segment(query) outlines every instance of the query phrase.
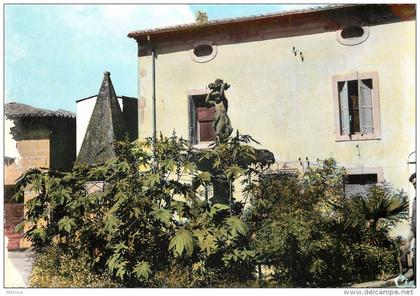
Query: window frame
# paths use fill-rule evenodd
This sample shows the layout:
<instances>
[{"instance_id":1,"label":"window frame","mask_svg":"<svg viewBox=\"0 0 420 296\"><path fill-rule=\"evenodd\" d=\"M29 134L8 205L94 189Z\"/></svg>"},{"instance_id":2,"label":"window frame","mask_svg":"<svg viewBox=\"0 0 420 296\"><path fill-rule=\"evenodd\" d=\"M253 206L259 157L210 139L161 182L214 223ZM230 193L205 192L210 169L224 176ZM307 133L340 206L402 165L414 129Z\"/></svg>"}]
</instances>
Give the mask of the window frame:
<instances>
[{"instance_id":1,"label":"window frame","mask_svg":"<svg viewBox=\"0 0 420 296\"><path fill-rule=\"evenodd\" d=\"M377 176L377 183L374 184L380 184L384 182L384 177L383 168L381 167L349 167L351 168L346 167L345 169L346 171L346 175L359 175L376 174ZM344 182L344 192L346 192L345 186L348 184Z\"/></svg>"},{"instance_id":2,"label":"window frame","mask_svg":"<svg viewBox=\"0 0 420 296\"><path fill-rule=\"evenodd\" d=\"M351 73L335 75L332 78L332 82L334 102L335 130L335 138L336 142L343 141L376 140L381 140L380 106L379 97L379 81L377 72L351 72ZM373 133L365 134L359 133L347 135L341 135L340 104L340 100L338 88L338 82L345 82L355 80L366 80L368 79L372 80L372 113Z\"/></svg>"},{"instance_id":3,"label":"window frame","mask_svg":"<svg viewBox=\"0 0 420 296\"><path fill-rule=\"evenodd\" d=\"M208 62L212 60L216 57L217 53L217 47L215 43L214 45L214 42L210 40L200 40L191 45L193 47L189 50L189 54L191 58L194 62L200 63L204 63ZM195 51L196 47L197 48L201 46L208 46L212 48L212 52L208 55L200 56L195 55Z\"/></svg>"},{"instance_id":4,"label":"window frame","mask_svg":"<svg viewBox=\"0 0 420 296\"><path fill-rule=\"evenodd\" d=\"M210 93L210 89L194 89L187 91L188 103L188 139L192 144L194 148L200 149L209 148L216 141L200 141L199 136L199 129L198 125L194 130L194 125L193 120L197 121L196 115L193 114L196 109L194 101L194 97L199 96L205 96ZM194 134L195 131L195 136Z\"/></svg>"},{"instance_id":5,"label":"window frame","mask_svg":"<svg viewBox=\"0 0 420 296\"><path fill-rule=\"evenodd\" d=\"M354 26L347 26L341 29L336 31L336 40L341 44L347 46L354 46L362 43L366 41L368 38L370 34L370 30L368 26L352 25ZM350 28L352 27L358 27L362 29L363 29L363 35L358 37L343 38L341 34L342 34L343 30L345 30Z\"/></svg>"}]
</instances>

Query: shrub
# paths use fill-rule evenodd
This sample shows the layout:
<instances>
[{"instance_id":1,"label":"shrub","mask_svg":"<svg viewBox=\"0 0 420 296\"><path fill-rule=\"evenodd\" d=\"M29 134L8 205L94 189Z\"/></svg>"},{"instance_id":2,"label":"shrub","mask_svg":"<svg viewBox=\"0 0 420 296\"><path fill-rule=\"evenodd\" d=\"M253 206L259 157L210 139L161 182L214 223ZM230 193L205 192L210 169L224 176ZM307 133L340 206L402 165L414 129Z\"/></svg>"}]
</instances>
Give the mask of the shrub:
<instances>
[{"instance_id":1,"label":"shrub","mask_svg":"<svg viewBox=\"0 0 420 296\"><path fill-rule=\"evenodd\" d=\"M377 279L378 275L385 273L392 274L396 272L398 267L397 261L398 249L397 241L390 238L388 232L396 223L407 217L408 204L406 194L396 191L386 184L373 186L367 195L347 198L343 197L343 181L345 171L337 166L333 160L327 160L305 172L303 177L287 174L263 177L260 186L254 193L253 207L247 219L254 234L252 247L256 252L256 258L262 264L274 266L273 283L278 286L305 287L334 287L362 281Z\"/></svg>"},{"instance_id":2,"label":"shrub","mask_svg":"<svg viewBox=\"0 0 420 296\"><path fill-rule=\"evenodd\" d=\"M175 137L168 138L161 136L152 149L152 139L132 143L122 142L117 143L117 157L104 163L89 167L81 165L77 166L69 173L61 173L48 170L33 169L24 174L18 183L20 190L17 197L28 187L39 194L26 204L28 209L25 222L30 227L25 236L33 242L36 249L41 252L44 248L54 246L67 250L71 250L72 254L86 254L89 268L106 271L116 283L128 287L146 287L160 285L173 285L157 275L165 273L177 274L176 266L187 273L179 283L188 286L216 286L225 279L242 282L253 278L253 252L249 248L248 229L242 218L243 204L234 200L232 192L222 198L229 204L211 203L198 193L198 189L209 185L211 180L220 179L232 184L236 179L246 176L245 185L251 178L253 171L249 169L250 160L254 159L254 150L247 144L249 137L236 135L203 154L193 151L189 142ZM197 170L197 155L200 162L210 159L214 168L211 172ZM99 181L99 190L93 191L89 189ZM247 160L247 164L238 164Z\"/></svg>"},{"instance_id":3,"label":"shrub","mask_svg":"<svg viewBox=\"0 0 420 296\"><path fill-rule=\"evenodd\" d=\"M120 287L117 283L113 282L110 276L103 271L99 273L94 271L91 261L91 258L86 254L71 254L70 250L64 251L63 249L56 247L50 247L36 253L32 267L32 271L29 280L30 287L43 288L82 288L107 288Z\"/></svg>"}]
</instances>

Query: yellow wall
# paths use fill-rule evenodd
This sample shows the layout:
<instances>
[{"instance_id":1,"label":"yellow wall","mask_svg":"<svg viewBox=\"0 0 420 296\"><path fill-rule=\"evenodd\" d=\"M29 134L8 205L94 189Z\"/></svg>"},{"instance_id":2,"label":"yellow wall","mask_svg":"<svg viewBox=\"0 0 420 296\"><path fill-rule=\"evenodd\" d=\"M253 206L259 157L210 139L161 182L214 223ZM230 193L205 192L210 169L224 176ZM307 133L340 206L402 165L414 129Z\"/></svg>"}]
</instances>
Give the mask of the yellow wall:
<instances>
[{"instance_id":1,"label":"yellow wall","mask_svg":"<svg viewBox=\"0 0 420 296\"><path fill-rule=\"evenodd\" d=\"M398 188L410 191L409 175L414 168L407 165L407 157L415 148L415 21L408 21L370 27L370 35L366 41L356 46L345 46L336 41L336 32L331 32L293 37L218 46L217 56L208 63L195 63L187 51L158 55L156 62L157 106L157 129L168 136L175 129L178 135L188 138L188 103L187 90L202 89L217 78L221 78L232 85L226 94L229 101L229 114L234 129L252 136L262 143L263 147L273 152L277 162L294 161L308 157L311 162L333 156L344 167L382 167L384 179L391 182ZM377 72L379 77L379 91L381 126L381 140L336 142L332 75L354 72ZM140 137L150 136L152 132L152 95L151 56L139 58L139 100L145 100L144 115L140 120ZM303 53L304 61L292 53L293 46Z\"/></svg>"}]
</instances>

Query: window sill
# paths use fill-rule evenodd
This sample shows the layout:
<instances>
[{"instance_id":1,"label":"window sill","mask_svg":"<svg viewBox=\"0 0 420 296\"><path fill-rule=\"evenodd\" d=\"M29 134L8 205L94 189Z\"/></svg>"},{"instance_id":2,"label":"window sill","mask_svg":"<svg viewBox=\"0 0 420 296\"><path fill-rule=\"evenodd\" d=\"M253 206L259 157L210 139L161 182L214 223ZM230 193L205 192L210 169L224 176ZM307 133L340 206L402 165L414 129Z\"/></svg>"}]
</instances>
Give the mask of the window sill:
<instances>
[{"instance_id":1,"label":"window sill","mask_svg":"<svg viewBox=\"0 0 420 296\"><path fill-rule=\"evenodd\" d=\"M353 141L375 140L381 140L381 136L379 135L372 134L364 135L359 134L355 134L350 136L344 135L344 136L342 135L336 136L336 142Z\"/></svg>"},{"instance_id":2,"label":"window sill","mask_svg":"<svg viewBox=\"0 0 420 296\"><path fill-rule=\"evenodd\" d=\"M198 149L206 149L211 148L211 146L216 142L214 141L202 141L197 144L193 145L193 148Z\"/></svg>"}]
</instances>

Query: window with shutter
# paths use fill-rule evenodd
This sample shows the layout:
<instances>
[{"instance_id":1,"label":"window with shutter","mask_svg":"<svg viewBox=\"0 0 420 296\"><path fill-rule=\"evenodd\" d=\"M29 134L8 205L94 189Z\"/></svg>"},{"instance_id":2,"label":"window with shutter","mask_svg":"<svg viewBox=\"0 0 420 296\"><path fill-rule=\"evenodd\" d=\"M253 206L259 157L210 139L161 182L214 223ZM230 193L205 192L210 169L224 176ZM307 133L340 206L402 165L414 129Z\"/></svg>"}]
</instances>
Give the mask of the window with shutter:
<instances>
[{"instance_id":1,"label":"window with shutter","mask_svg":"<svg viewBox=\"0 0 420 296\"><path fill-rule=\"evenodd\" d=\"M347 75L338 75L333 77L333 84L335 97L336 113L336 141L357 140L361 140L380 139L380 126L378 88L378 79L376 73L356 73L358 72Z\"/></svg>"},{"instance_id":2,"label":"window with shutter","mask_svg":"<svg viewBox=\"0 0 420 296\"><path fill-rule=\"evenodd\" d=\"M209 142L213 141L217 138L213 126L213 120L215 109L213 105L208 105L205 101L206 94L200 94L198 95L191 95L189 98L189 135L191 143L195 145L197 144Z\"/></svg>"}]
</instances>

